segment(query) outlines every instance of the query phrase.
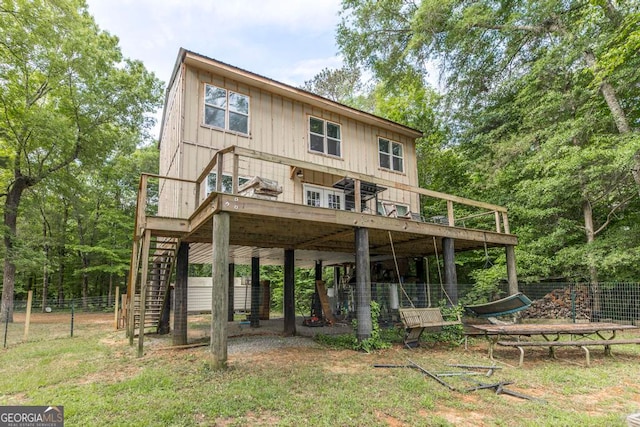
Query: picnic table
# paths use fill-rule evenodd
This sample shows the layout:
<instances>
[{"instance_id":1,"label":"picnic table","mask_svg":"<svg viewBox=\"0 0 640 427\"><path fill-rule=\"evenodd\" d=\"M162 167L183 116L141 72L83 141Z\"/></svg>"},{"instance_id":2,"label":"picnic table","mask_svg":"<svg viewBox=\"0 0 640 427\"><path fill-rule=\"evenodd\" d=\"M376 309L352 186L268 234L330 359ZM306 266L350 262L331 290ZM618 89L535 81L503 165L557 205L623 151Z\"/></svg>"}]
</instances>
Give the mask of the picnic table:
<instances>
[{"instance_id":1,"label":"picnic table","mask_svg":"<svg viewBox=\"0 0 640 427\"><path fill-rule=\"evenodd\" d=\"M473 325L474 329L479 329L489 342L489 358L493 360L493 351L496 344L504 346L517 347L520 351L520 367L523 363L524 353L524 347L549 347L550 356L555 357L554 347L567 346L581 347L585 352L588 366L591 362L587 346L600 345L604 346L606 356L610 356L610 346L616 344L640 344L640 338L622 339L616 339L616 332L638 328L634 325L630 325L606 322L594 322L590 323L535 324L483 325ZM532 337L540 335L545 341L533 341L521 340L522 337ZM501 340L506 338L511 340Z\"/></svg>"}]
</instances>

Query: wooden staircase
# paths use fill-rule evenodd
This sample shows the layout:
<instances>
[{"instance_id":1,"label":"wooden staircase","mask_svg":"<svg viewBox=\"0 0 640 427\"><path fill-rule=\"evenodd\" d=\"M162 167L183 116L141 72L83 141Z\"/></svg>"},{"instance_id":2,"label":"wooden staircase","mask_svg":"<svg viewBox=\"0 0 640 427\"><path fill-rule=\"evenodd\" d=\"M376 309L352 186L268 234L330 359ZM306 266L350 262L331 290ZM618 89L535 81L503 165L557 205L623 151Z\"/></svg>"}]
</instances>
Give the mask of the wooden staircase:
<instances>
[{"instance_id":1,"label":"wooden staircase","mask_svg":"<svg viewBox=\"0 0 640 427\"><path fill-rule=\"evenodd\" d=\"M128 327L127 332L131 342L136 330L141 331L151 328L159 329L164 310L170 310L166 300L169 295L170 282L175 263L177 248L179 243L177 238L160 237L150 236L146 230L140 239L142 244L138 244L133 253L131 268L134 273L130 275L131 281L128 295L133 295L133 301L129 297ZM141 319L145 319L141 329ZM144 304L140 303L144 300Z\"/></svg>"}]
</instances>

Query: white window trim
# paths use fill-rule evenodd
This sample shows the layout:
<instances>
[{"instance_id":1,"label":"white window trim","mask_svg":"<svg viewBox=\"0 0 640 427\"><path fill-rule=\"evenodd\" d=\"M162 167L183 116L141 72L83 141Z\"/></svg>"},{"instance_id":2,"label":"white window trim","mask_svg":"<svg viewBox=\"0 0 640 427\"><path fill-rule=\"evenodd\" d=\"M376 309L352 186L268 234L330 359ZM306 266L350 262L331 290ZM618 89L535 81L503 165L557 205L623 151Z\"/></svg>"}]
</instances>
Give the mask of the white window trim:
<instances>
[{"instance_id":1,"label":"white window trim","mask_svg":"<svg viewBox=\"0 0 640 427\"><path fill-rule=\"evenodd\" d=\"M320 154L336 158L342 158L343 149L342 128L341 124L315 116L309 115L307 120L308 132L308 152L315 154ZM311 148L311 119L315 119L323 122L324 135L313 133L315 135L323 137L323 152L318 151ZM337 155L328 153L328 139L338 141L339 147L340 155ZM340 138L338 139L334 138L330 138L327 133L327 124L331 124L336 126L339 128Z\"/></svg>"},{"instance_id":2,"label":"white window trim","mask_svg":"<svg viewBox=\"0 0 640 427\"><path fill-rule=\"evenodd\" d=\"M340 210L345 210L346 206L346 200L344 191L330 187L326 187L308 184L303 184L303 201L304 205L309 206L307 196L307 191L314 191L319 192L321 196L320 200L322 204L318 207L334 209L329 207L328 196L334 194L340 195Z\"/></svg>"},{"instance_id":3,"label":"white window trim","mask_svg":"<svg viewBox=\"0 0 640 427\"><path fill-rule=\"evenodd\" d=\"M203 108L202 125L209 128L222 130L228 132L240 135L244 135L246 136L250 135L251 121L250 107L251 101L250 96L245 94L208 83L204 83L203 90ZM243 96L247 98L248 106L248 114L241 113L243 112L232 111L233 113L247 117L247 133L237 130L229 129L229 123L230 105L229 98L231 93ZM208 86L225 91L226 99L226 106L223 108L211 104L207 104L206 99L206 94L207 86ZM206 118L206 107L208 106L221 110L224 110L225 116L225 126L221 127L214 125L205 122Z\"/></svg>"},{"instance_id":4,"label":"white window trim","mask_svg":"<svg viewBox=\"0 0 640 427\"><path fill-rule=\"evenodd\" d=\"M405 149L404 144L384 137L379 136L377 139L378 153L378 166L382 169L404 174L405 164ZM389 156L390 166L388 168L381 165L380 158L380 154L384 154ZM380 140L385 140L389 142L389 148L390 152L387 153L380 151ZM393 158L398 158L402 160L402 170L397 170L393 168ZM401 157L393 155L393 145L395 144L401 146L402 151L402 155Z\"/></svg>"}]
</instances>

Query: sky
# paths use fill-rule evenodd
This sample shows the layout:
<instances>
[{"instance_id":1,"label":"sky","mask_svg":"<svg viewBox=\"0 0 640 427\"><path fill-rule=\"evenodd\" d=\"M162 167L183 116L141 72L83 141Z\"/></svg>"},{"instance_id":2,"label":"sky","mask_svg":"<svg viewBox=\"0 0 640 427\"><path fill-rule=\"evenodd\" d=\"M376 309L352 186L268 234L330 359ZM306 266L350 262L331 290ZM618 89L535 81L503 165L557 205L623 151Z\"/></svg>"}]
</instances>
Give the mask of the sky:
<instances>
[{"instance_id":1,"label":"sky","mask_svg":"<svg viewBox=\"0 0 640 427\"><path fill-rule=\"evenodd\" d=\"M341 62L335 42L335 30L339 22L340 0L87 0L89 13L93 16L100 28L119 38L121 49L125 57L139 60L162 81L168 82L180 47L184 48L290 85L299 86L316 75L324 68L340 68Z\"/></svg>"}]
</instances>

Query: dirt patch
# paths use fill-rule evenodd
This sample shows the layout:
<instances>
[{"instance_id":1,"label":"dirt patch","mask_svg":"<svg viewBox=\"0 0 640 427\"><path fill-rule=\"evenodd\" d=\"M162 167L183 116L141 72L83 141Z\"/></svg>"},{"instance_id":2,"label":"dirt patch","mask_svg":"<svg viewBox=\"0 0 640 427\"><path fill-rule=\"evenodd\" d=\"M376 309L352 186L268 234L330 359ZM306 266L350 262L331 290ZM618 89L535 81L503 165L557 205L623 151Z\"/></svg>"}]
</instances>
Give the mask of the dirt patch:
<instances>
[{"instance_id":1,"label":"dirt patch","mask_svg":"<svg viewBox=\"0 0 640 427\"><path fill-rule=\"evenodd\" d=\"M74 322L85 324L104 325L109 324L114 325L114 314L101 312L96 313L92 312L74 312ZM30 324L65 324L71 321L71 312L54 312L50 313L32 312L30 319ZM24 323L26 320L26 313L18 312L14 312L14 323Z\"/></svg>"}]
</instances>

